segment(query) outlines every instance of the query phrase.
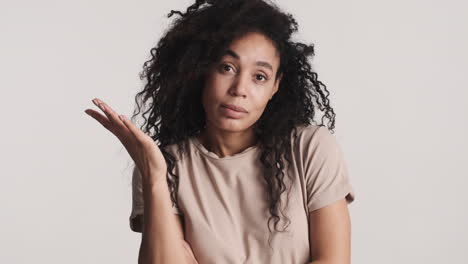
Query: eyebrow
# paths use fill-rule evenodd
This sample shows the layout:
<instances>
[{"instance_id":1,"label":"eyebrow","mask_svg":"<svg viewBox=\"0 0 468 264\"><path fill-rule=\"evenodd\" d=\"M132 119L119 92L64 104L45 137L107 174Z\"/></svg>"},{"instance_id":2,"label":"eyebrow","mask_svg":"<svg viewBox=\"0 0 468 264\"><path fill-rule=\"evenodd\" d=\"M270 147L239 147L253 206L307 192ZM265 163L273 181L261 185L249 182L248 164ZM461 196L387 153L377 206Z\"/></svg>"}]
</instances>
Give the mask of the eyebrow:
<instances>
[{"instance_id":1,"label":"eyebrow","mask_svg":"<svg viewBox=\"0 0 468 264\"><path fill-rule=\"evenodd\" d=\"M267 62L263 61L258 61L257 60L256 65L261 66L268 68L272 71L273 71L273 68L271 64ZM232 50L231 49L227 49L223 54L224 55L229 55L237 59L240 59L240 56Z\"/></svg>"}]
</instances>

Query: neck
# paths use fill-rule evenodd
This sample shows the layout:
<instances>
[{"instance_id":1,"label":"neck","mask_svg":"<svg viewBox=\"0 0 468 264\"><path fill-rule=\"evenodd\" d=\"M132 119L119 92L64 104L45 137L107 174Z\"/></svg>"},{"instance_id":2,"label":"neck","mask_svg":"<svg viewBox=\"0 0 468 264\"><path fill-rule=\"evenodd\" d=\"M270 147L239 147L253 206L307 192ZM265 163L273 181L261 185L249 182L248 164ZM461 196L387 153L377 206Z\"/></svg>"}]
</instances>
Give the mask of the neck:
<instances>
[{"instance_id":1,"label":"neck","mask_svg":"<svg viewBox=\"0 0 468 264\"><path fill-rule=\"evenodd\" d=\"M220 157L232 156L243 151L248 148L256 144L256 139L252 127L246 130L235 132L226 131L213 128L207 126L204 131L201 132L198 138L201 144L203 144L206 149Z\"/></svg>"}]
</instances>

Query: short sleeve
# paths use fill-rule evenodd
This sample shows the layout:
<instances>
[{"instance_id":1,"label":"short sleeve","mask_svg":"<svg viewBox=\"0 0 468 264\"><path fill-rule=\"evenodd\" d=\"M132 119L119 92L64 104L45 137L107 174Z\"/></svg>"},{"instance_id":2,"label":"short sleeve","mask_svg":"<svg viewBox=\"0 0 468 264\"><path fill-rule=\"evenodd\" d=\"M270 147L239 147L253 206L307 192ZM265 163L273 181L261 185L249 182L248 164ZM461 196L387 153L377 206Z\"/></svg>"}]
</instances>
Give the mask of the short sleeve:
<instances>
[{"instance_id":1,"label":"short sleeve","mask_svg":"<svg viewBox=\"0 0 468 264\"><path fill-rule=\"evenodd\" d=\"M317 128L309 127L302 132L305 133L303 142L304 158L304 168L307 197L307 205L309 212L316 210L331 204L340 199L345 198L348 204L355 200L355 193L351 184L347 166L344 157L343 153L334 135L329 131L327 127L321 126Z\"/></svg>"},{"instance_id":2,"label":"short sleeve","mask_svg":"<svg viewBox=\"0 0 468 264\"><path fill-rule=\"evenodd\" d=\"M142 177L136 165L133 170L132 177L132 205L131 212L129 218L130 229L135 232L142 232L142 228L144 208L143 190L142 185ZM181 210L176 206L171 208L175 214L182 214Z\"/></svg>"}]
</instances>

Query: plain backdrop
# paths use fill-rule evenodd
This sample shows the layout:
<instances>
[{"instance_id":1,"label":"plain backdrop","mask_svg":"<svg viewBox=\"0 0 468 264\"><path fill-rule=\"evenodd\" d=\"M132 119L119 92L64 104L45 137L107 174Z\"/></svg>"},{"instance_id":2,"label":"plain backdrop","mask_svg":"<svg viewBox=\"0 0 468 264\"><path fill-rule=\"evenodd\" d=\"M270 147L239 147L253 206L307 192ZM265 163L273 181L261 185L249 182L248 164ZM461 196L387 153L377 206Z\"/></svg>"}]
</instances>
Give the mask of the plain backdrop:
<instances>
[{"instance_id":1,"label":"plain backdrop","mask_svg":"<svg viewBox=\"0 0 468 264\"><path fill-rule=\"evenodd\" d=\"M423 263L467 263L468 241L467 169L468 159L468 79L468 4L464 1L418 1L414 0L378 1L365 0L343 1L277 0L278 5L295 16L300 25L295 40L315 44L316 54L312 61L315 70L330 92L331 104L337 114L335 134L345 154L357 200L349 206L352 219L352 264ZM0 145L1 162L0 201L0 263L136 263L141 236L130 230L128 220L131 208L131 159L117 138L84 112L86 108L97 109L90 100L96 97L103 99L121 114L130 115L134 106L134 95L144 86L138 75L170 19L165 16L172 9L183 11L193 1L10 1L0 0L0 109L2 115Z\"/></svg>"}]
</instances>

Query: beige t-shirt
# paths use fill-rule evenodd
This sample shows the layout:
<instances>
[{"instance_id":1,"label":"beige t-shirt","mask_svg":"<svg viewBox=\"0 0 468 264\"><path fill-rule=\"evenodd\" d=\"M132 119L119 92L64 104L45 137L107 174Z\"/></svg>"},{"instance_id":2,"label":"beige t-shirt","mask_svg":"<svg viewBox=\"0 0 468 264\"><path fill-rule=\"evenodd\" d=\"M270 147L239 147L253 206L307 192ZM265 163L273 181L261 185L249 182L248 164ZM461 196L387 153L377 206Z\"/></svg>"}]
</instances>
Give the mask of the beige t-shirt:
<instances>
[{"instance_id":1,"label":"beige t-shirt","mask_svg":"<svg viewBox=\"0 0 468 264\"><path fill-rule=\"evenodd\" d=\"M172 211L184 215L185 239L190 245L199 264L238 264L242 263L263 264L304 264L310 261L308 213L328 205L342 198L346 198L348 205L355 199L343 153L334 136L327 128L314 125L298 126L298 136L295 140L291 134L292 148L292 162L287 171L295 180L288 199L285 191L282 195L282 209L287 204L285 214L290 219L290 223L280 214L281 219L276 228L283 230L287 224L286 232L276 232L271 235L270 242L273 252L268 245L269 232L267 222L269 217L268 206L259 156L260 148L252 146L237 154L222 158L209 151L194 136L188 140L188 153L182 157L178 157L175 144L167 147L178 160L174 171L179 175L178 205ZM143 203L141 181L141 176L136 169L133 175L133 203L130 219L130 228L135 231L134 217L143 213ZM274 221L270 221L270 229L274 230ZM289 189L286 174L284 178Z\"/></svg>"}]
</instances>

